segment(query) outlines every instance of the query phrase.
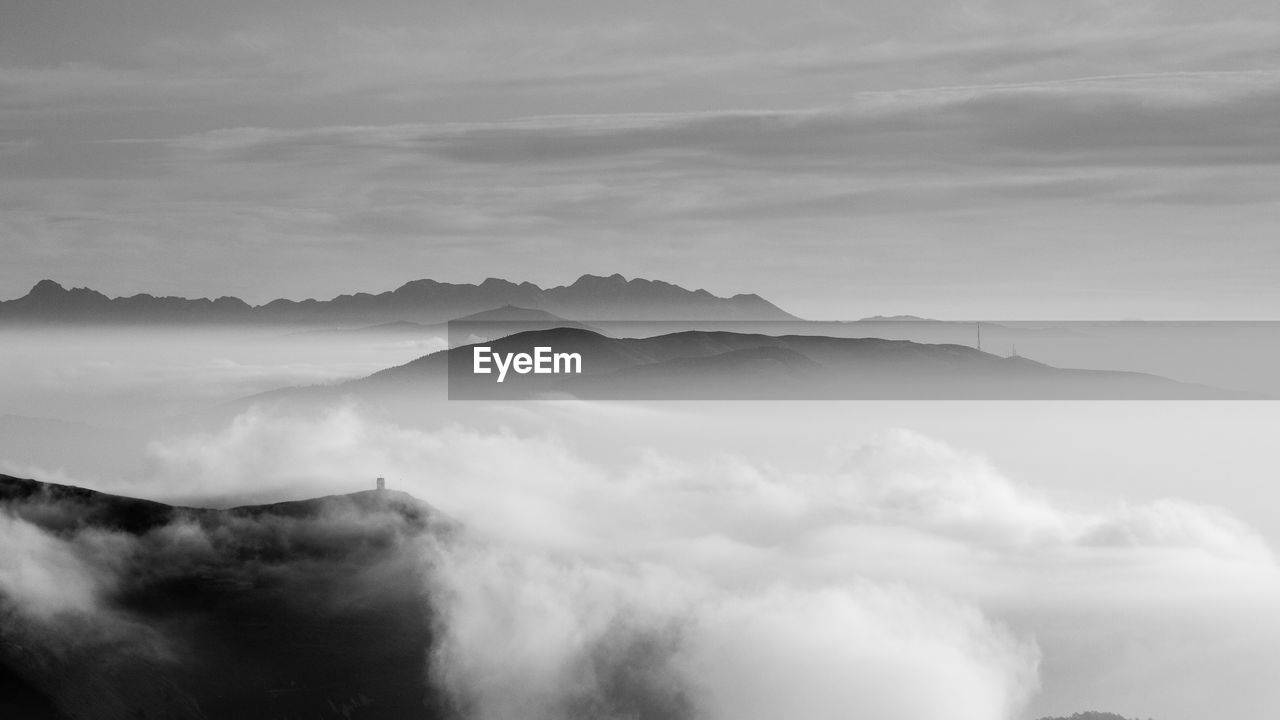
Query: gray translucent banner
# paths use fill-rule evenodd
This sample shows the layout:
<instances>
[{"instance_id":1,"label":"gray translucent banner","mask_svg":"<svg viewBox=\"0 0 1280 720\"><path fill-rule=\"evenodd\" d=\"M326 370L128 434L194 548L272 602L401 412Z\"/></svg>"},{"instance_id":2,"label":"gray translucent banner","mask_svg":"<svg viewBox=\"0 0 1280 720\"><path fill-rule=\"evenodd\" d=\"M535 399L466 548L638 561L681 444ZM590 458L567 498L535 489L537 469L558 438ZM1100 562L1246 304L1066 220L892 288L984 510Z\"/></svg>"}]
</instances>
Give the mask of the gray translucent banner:
<instances>
[{"instance_id":1,"label":"gray translucent banner","mask_svg":"<svg viewBox=\"0 0 1280 720\"><path fill-rule=\"evenodd\" d=\"M455 321L448 324L449 349L429 358L427 372L446 375L451 400L531 400L564 398L623 400L1260 400L1280 397L1280 322L1086 322L1082 321L950 322L911 319L844 322L772 321Z\"/></svg>"}]
</instances>

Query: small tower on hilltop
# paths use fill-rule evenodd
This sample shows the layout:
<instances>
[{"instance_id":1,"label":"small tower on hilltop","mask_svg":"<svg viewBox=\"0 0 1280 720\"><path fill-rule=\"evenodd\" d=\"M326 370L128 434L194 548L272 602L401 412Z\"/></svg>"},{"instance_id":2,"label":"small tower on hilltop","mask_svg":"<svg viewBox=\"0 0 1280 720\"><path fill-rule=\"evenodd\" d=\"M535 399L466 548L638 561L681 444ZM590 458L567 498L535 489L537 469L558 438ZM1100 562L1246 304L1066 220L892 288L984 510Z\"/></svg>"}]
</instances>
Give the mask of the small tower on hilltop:
<instances>
[{"instance_id":1,"label":"small tower on hilltop","mask_svg":"<svg viewBox=\"0 0 1280 720\"><path fill-rule=\"evenodd\" d=\"M381 477L376 477L376 490L381 491L385 490L385 478Z\"/></svg>"}]
</instances>

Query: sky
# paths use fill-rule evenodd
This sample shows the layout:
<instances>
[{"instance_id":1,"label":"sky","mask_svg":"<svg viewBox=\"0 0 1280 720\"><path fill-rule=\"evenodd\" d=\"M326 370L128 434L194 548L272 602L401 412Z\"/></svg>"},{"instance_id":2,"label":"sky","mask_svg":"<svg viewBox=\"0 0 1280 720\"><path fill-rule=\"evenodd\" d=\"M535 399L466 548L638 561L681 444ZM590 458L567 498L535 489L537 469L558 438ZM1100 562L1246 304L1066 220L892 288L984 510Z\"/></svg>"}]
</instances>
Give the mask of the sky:
<instances>
[{"instance_id":1,"label":"sky","mask_svg":"<svg viewBox=\"0 0 1280 720\"><path fill-rule=\"evenodd\" d=\"M823 319L906 313L944 318L1119 319L1280 319L1280 123L1280 6L1262 1L867 0L863 2L682 0L369 1L0 0L0 299L20 296L42 277L115 294L238 295L252 302L392 289L414 278L473 283L491 276L557 286L588 272L657 278L722 294L757 292L800 316Z\"/></svg>"}]
</instances>

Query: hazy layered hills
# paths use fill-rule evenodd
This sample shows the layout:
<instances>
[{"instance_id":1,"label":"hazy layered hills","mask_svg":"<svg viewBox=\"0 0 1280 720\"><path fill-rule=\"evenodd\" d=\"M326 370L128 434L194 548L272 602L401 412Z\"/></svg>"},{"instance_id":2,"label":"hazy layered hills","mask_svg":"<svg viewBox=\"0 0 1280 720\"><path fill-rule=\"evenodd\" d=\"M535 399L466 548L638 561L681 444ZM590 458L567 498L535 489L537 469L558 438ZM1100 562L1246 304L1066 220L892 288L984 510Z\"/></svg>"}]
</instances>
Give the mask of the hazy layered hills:
<instances>
[{"instance_id":1,"label":"hazy layered hills","mask_svg":"<svg viewBox=\"0 0 1280 720\"><path fill-rule=\"evenodd\" d=\"M551 329L559 327L587 327L581 324L542 310L507 305L455 318L443 323L424 323L401 320L369 326L302 330L296 335L313 336L317 335L412 336L448 336L451 323L455 323L455 332L482 331L485 337L497 337L531 329Z\"/></svg>"},{"instance_id":2,"label":"hazy layered hills","mask_svg":"<svg viewBox=\"0 0 1280 720\"><path fill-rule=\"evenodd\" d=\"M1042 718L1039 720L1129 720L1121 715L1108 712L1087 711L1085 712L1078 712L1066 717L1050 717Z\"/></svg>"},{"instance_id":3,"label":"hazy layered hills","mask_svg":"<svg viewBox=\"0 0 1280 720\"><path fill-rule=\"evenodd\" d=\"M428 279L411 281L390 292L345 294L328 300L276 300L255 306L233 297L191 299L144 294L113 298L88 288L66 288L51 280L41 280L22 298L0 302L0 323L270 323L300 325L368 325L399 322L438 323L510 306L569 318L611 320L653 319L664 320L791 320L795 318L754 293L721 298L701 289L690 290L665 282L636 278L631 280L617 274L608 277L584 275L571 284L549 288L491 278L477 284L444 283Z\"/></svg>"},{"instance_id":4,"label":"hazy layered hills","mask_svg":"<svg viewBox=\"0 0 1280 720\"><path fill-rule=\"evenodd\" d=\"M597 399L1155 399L1239 398L1241 394L1140 373L1063 369L1019 357L1000 357L961 345L864 338L688 331L643 338L615 338L578 327L517 333L485 344L491 354L533 353L536 347L548 347L559 353L578 353L582 358L582 374L507 374L503 383L496 382L496 373L486 375L473 373L474 344L443 351L338 387L339 391L389 390L396 392L448 384L450 398L523 398L560 394Z\"/></svg>"}]
</instances>

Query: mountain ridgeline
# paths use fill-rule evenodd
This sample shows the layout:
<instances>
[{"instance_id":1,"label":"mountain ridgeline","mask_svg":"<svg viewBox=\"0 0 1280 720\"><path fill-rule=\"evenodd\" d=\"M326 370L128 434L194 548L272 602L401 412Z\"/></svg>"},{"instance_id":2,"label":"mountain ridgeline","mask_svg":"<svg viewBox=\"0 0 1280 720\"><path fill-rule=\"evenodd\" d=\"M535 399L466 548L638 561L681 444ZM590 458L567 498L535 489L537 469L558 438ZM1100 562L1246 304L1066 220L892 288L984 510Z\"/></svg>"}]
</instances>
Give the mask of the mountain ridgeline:
<instances>
[{"instance_id":1,"label":"mountain ridgeline","mask_svg":"<svg viewBox=\"0 0 1280 720\"><path fill-rule=\"evenodd\" d=\"M434 630L428 586L432 542L447 542L459 526L427 504L403 492L380 490L224 510L183 507L0 475L0 542L18 557L58 557L48 592L29 578L13 586L0 577L0 717L27 720L167 720L314 718L381 720L453 718L443 692L430 681Z\"/></svg>"},{"instance_id":2,"label":"mountain ridgeline","mask_svg":"<svg viewBox=\"0 0 1280 720\"><path fill-rule=\"evenodd\" d=\"M400 395L446 388L450 399L528 399L562 397L610 400L704 399L899 399L922 400L947 399L1237 399L1244 394L1180 382L1145 373L1057 368L1022 357L999 357L967 346L878 339L693 330L639 338L611 337L583 327L532 330L457 346L325 391L334 393ZM497 372L476 373L476 348L489 357L534 356L539 348L580 356L580 371L569 373L508 372L500 383Z\"/></svg>"},{"instance_id":3,"label":"mountain ridgeline","mask_svg":"<svg viewBox=\"0 0 1280 720\"><path fill-rule=\"evenodd\" d=\"M518 283L491 278L477 284L455 284L426 279L411 281L390 292L344 294L328 300L275 300L256 306L234 297L206 298L161 297L145 294L114 298L89 288L68 289L51 280L40 280L25 297L0 302L0 324L46 323L115 324L259 323L289 325L332 325L347 326L399 322L437 323L510 305L573 319L624 320L795 320L792 316L754 293L720 297L702 289L690 290L671 283L616 275L607 276L583 275L571 284L546 288L527 282Z\"/></svg>"},{"instance_id":4,"label":"mountain ridgeline","mask_svg":"<svg viewBox=\"0 0 1280 720\"><path fill-rule=\"evenodd\" d=\"M1078 712L1066 717L1048 717L1042 718L1039 720L1130 720L1118 714L1107 712L1087 711L1085 712ZM1132 720L1139 720L1137 717Z\"/></svg>"}]
</instances>

